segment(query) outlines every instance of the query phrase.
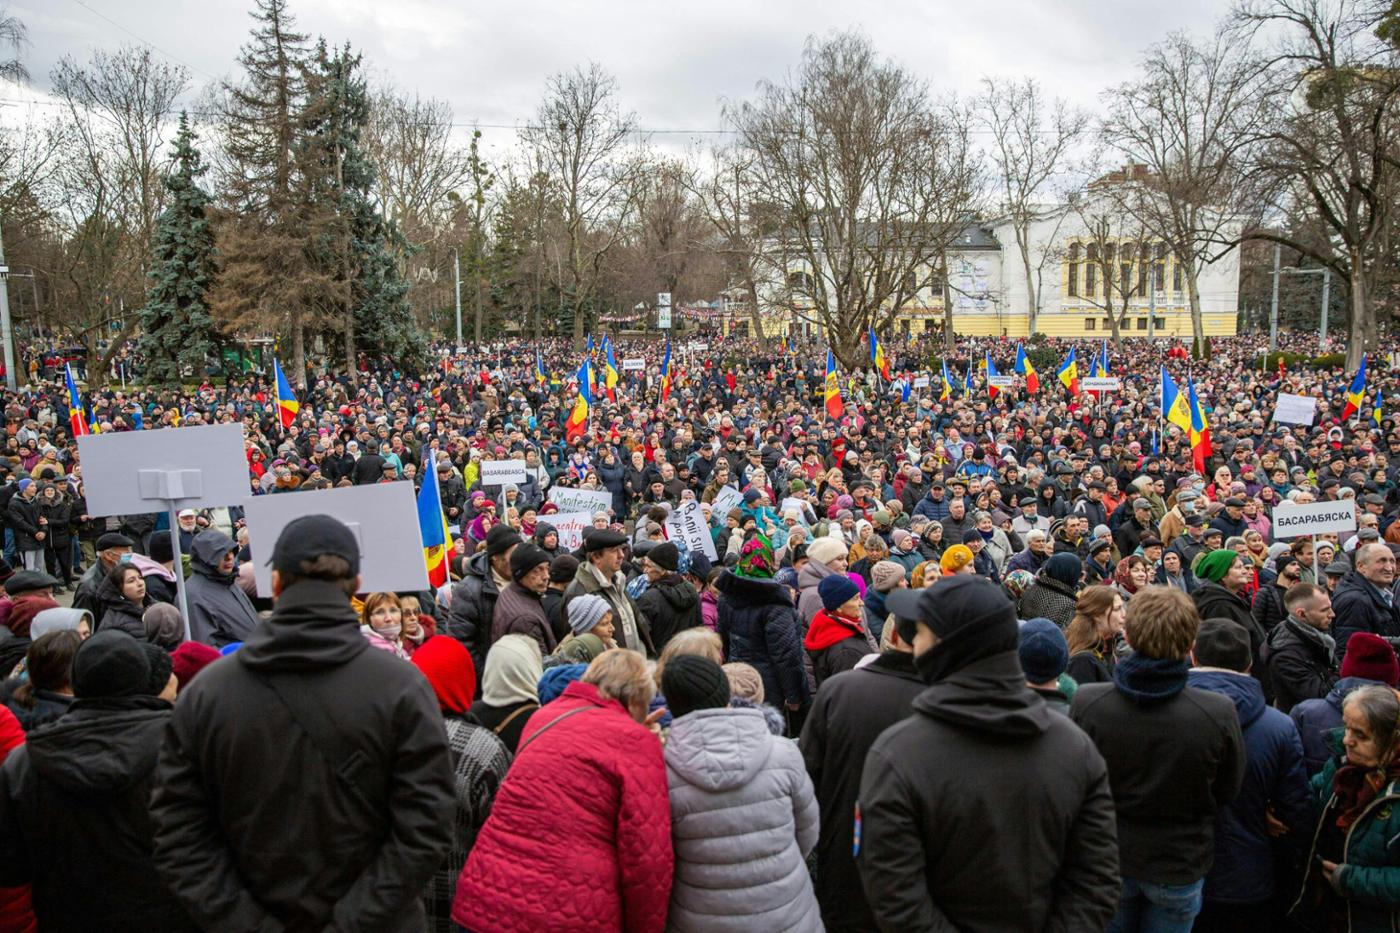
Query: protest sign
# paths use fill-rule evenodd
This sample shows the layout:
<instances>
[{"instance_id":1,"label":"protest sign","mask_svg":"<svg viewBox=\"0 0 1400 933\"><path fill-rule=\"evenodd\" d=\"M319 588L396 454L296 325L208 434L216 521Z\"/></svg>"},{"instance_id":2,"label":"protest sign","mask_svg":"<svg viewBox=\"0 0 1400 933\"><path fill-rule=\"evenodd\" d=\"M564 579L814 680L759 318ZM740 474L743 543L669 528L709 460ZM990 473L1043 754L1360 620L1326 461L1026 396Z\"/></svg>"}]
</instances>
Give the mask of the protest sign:
<instances>
[{"instance_id":1,"label":"protest sign","mask_svg":"<svg viewBox=\"0 0 1400 933\"><path fill-rule=\"evenodd\" d=\"M590 514L600 511L609 512L613 501L611 493L605 490L591 490L560 487L549 488L547 495L548 501L552 502L564 513L586 511ZM540 516L548 520L553 516Z\"/></svg>"},{"instance_id":2,"label":"protest sign","mask_svg":"<svg viewBox=\"0 0 1400 933\"><path fill-rule=\"evenodd\" d=\"M698 502L690 500L672 512L665 522L665 533L668 539L684 541L692 551L701 551L712 562L717 561L717 553L708 527Z\"/></svg>"},{"instance_id":3,"label":"protest sign","mask_svg":"<svg viewBox=\"0 0 1400 933\"><path fill-rule=\"evenodd\" d=\"M804 526L808 525L807 516L807 504L804 500L793 497L789 497L782 500L779 510L779 515L781 516L790 509L796 512L800 521Z\"/></svg>"},{"instance_id":4,"label":"protest sign","mask_svg":"<svg viewBox=\"0 0 1400 933\"><path fill-rule=\"evenodd\" d=\"M731 486L723 486L717 492L712 502L712 513L723 517L732 509L742 506L742 494Z\"/></svg>"},{"instance_id":5,"label":"protest sign","mask_svg":"<svg viewBox=\"0 0 1400 933\"><path fill-rule=\"evenodd\" d=\"M1306 425L1311 425L1315 417L1317 401L1315 397L1283 393L1279 393L1273 415L1273 421L1279 423Z\"/></svg>"},{"instance_id":6,"label":"protest sign","mask_svg":"<svg viewBox=\"0 0 1400 933\"><path fill-rule=\"evenodd\" d=\"M1282 501L1274 507L1272 531L1275 538L1290 538L1336 532L1347 532L1356 530L1355 504L1350 500L1340 500L1300 504Z\"/></svg>"},{"instance_id":7,"label":"protest sign","mask_svg":"<svg viewBox=\"0 0 1400 933\"><path fill-rule=\"evenodd\" d=\"M997 375L988 377L988 382L989 386L1005 389L1015 388L1015 377L1010 375Z\"/></svg>"},{"instance_id":8,"label":"protest sign","mask_svg":"<svg viewBox=\"0 0 1400 933\"><path fill-rule=\"evenodd\" d=\"M915 377L912 382L912 387L916 389L921 388L926 388L930 386L930 377L928 375Z\"/></svg>"},{"instance_id":9,"label":"protest sign","mask_svg":"<svg viewBox=\"0 0 1400 933\"><path fill-rule=\"evenodd\" d=\"M1118 391L1121 386L1121 380L1117 377L1085 377L1080 380L1080 388L1085 391Z\"/></svg>"},{"instance_id":10,"label":"protest sign","mask_svg":"<svg viewBox=\"0 0 1400 933\"><path fill-rule=\"evenodd\" d=\"M490 461L482 460L480 464L480 482L482 486L502 486L506 484L520 484L526 481L526 462L522 460L494 460Z\"/></svg>"},{"instance_id":11,"label":"protest sign","mask_svg":"<svg viewBox=\"0 0 1400 933\"><path fill-rule=\"evenodd\" d=\"M554 526L558 533L558 546L565 550L574 550L582 545L583 532L592 526L593 512L561 512L541 516L539 521Z\"/></svg>"},{"instance_id":12,"label":"protest sign","mask_svg":"<svg viewBox=\"0 0 1400 933\"><path fill-rule=\"evenodd\" d=\"M623 371L643 371L645 368L645 360L642 358L627 358L623 360Z\"/></svg>"}]
</instances>

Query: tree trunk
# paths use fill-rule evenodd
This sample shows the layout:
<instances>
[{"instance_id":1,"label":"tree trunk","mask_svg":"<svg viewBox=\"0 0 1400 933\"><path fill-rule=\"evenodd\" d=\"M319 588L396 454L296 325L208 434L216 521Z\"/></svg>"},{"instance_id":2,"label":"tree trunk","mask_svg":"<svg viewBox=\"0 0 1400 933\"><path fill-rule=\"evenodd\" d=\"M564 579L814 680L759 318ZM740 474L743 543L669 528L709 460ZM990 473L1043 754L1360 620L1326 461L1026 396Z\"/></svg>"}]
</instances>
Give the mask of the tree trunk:
<instances>
[{"instance_id":1,"label":"tree trunk","mask_svg":"<svg viewBox=\"0 0 1400 933\"><path fill-rule=\"evenodd\" d=\"M1374 310L1370 300L1370 293L1363 269L1363 260L1358 251L1350 255L1349 300L1351 321L1346 360L1346 366L1350 371L1358 368L1363 355L1376 347L1377 329Z\"/></svg>"},{"instance_id":2,"label":"tree trunk","mask_svg":"<svg viewBox=\"0 0 1400 933\"><path fill-rule=\"evenodd\" d=\"M1196 271L1193 263L1187 261L1184 271L1188 293L1188 299L1192 324L1193 338L1194 345L1198 348L1197 352L1204 353L1205 339L1200 296Z\"/></svg>"},{"instance_id":3,"label":"tree trunk","mask_svg":"<svg viewBox=\"0 0 1400 933\"><path fill-rule=\"evenodd\" d=\"M1038 316L1038 294L1029 255L1028 244L1028 230L1023 230L1018 226L1014 232L1021 255L1027 290L1027 297L1028 337L1036 332Z\"/></svg>"},{"instance_id":4,"label":"tree trunk","mask_svg":"<svg viewBox=\"0 0 1400 933\"><path fill-rule=\"evenodd\" d=\"M305 377L305 335L300 318L292 322L292 342L294 373L291 380L296 388L304 388L306 384Z\"/></svg>"},{"instance_id":5,"label":"tree trunk","mask_svg":"<svg viewBox=\"0 0 1400 933\"><path fill-rule=\"evenodd\" d=\"M351 385L356 384L357 371L353 313L347 301L344 316L345 321L344 348L346 357L347 375Z\"/></svg>"},{"instance_id":6,"label":"tree trunk","mask_svg":"<svg viewBox=\"0 0 1400 933\"><path fill-rule=\"evenodd\" d=\"M941 285L943 300L944 322L944 337L945 355L950 355L954 348L952 295L948 280L946 256L939 265L939 278Z\"/></svg>"}]
</instances>

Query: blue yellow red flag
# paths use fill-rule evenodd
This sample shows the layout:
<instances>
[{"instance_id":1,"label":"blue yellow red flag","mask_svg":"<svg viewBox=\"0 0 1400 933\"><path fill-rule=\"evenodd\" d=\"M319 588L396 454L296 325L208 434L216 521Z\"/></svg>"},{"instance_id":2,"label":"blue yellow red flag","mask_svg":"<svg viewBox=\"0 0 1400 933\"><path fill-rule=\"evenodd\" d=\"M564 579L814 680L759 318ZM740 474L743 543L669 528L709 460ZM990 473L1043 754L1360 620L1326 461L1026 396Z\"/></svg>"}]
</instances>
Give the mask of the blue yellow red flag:
<instances>
[{"instance_id":1,"label":"blue yellow red flag","mask_svg":"<svg viewBox=\"0 0 1400 933\"><path fill-rule=\"evenodd\" d=\"M436 588L446 583L448 579L448 553L452 542L441 503L441 496L436 466L430 453L423 463L423 482L417 498L417 515L430 585Z\"/></svg>"}]
</instances>

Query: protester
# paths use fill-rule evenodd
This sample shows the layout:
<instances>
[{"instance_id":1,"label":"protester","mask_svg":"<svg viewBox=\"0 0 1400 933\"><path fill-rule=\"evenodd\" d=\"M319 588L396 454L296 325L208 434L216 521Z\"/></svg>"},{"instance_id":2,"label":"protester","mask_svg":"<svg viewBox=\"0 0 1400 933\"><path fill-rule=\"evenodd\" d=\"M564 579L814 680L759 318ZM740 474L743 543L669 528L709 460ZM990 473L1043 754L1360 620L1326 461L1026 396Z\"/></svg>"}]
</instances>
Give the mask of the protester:
<instances>
[{"instance_id":1,"label":"protester","mask_svg":"<svg viewBox=\"0 0 1400 933\"><path fill-rule=\"evenodd\" d=\"M1029 619L1018 627L1018 659L1025 674L1026 685L1043 700L1050 709L1068 714L1070 698L1062 688L1062 679L1065 675L1071 656L1065 633L1049 619Z\"/></svg>"},{"instance_id":2,"label":"protester","mask_svg":"<svg viewBox=\"0 0 1400 933\"><path fill-rule=\"evenodd\" d=\"M26 733L60 718L68 712L74 696L71 680L72 660L84 639L76 630L50 632L30 642L25 657L25 676L7 679L2 688L4 704Z\"/></svg>"},{"instance_id":3,"label":"protester","mask_svg":"<svg viewBox=\"0 0 1400 933\"><path fill-rule=\"evenodd\" d=\"M757 536L744 543L733 571L725 570L714 585L720 593L717 605L717 628L727 660L751 664L760 674L768 701L782 705L788 713L796 712L806 705L810 697L805 669L802 631L797 609L782 585L774 581L775 566L772 550L763 538Z\"/></svg>"},{"instance_id":4,"label":"protester","mask_svg":"<svg viewBox=\"0 0 1400 933\"><path fill-rule=\"evenodd\" d=\"M862 658L873 651L870 639L862 622L863 610L858 586L843 575L833 574L822 579L817 589L823 606L815 615L802 643L811 661L816 685L818 689L826 679L843 671L852 669Z\"/></svg>"},{"instance_id":5,"label":"protester","mask_svg":"<svg viewBox=\"0 0 1400 933\"><path fill-rule=\"evenodd\" d=\"M508 634L522 634L534 638L539 644L542 657L552 654L558 645L543 604L543 596L548 587L550 561L548 556L540 547L527 543L516 546L511 552L509 563L510 582L500 590L492 615L491 638L493 642Z\"/></svg>"},{"instance_id":6,"label":"protester","mask_svg":"<svg viewBox=\"0 0 1400 933\"><path fill-rule=\"evenodd\" d=\"M1056 554L1047 560L1035 580L1022 596L1018 605L1018 614L1023 618L1047 617L1064 629L1068 627L1076 612L1077 596L1083 571L1081 560L1073 554Z\"/></svg>"},{"instance_id":7,"label":"protester","mask_svg":"<svg viewBox=\"0 0 1400 933\"><path fill-rule=\"evenodd\" d=\"M520 535L508 526L496 525L485 534L484 549L469 558L462 580L453 586L447 631L468 648L476 669L483 669L490 644L496 603L501 590L510 583L510 558L514 549L522 543Z\"/></svg>"},{"instance_id":8,"label":"protester","mask_svg":"<svg viewBox=\"0 0 1400 933\"><path fill-rule=\"evenodd\" d=\"M104 609L97 626L98 630L114 629L123 631L135 638L145 639L144 611L153 603L146 591L145 581L139 569L132 564L118 564L97 589L97 597Z\"/></svg>"},{"instance_id":9,"label":"protester","mask_svg":"<svg viewBox=\"0 0 1400 933\"><path fill-rule=\"evenodd\" d=\"M1345 656L1349 640L1356 632L1369 632L1387 639L1393 647L1400 643L1400 604L1392 592L1396 578L1396 557L1387 545L1374 543L1358 547L1355 556L1355 570L1343 577L1334 590L1332 603L1335 614L1334 630L1340 656Z\"/></svg>"},{"instance_id":10,"label":"protester","mask_svg":"<svg viewBox=\"0 0 1400 933\"><path fill-rule=\"evenodd\" d=\"M1129 605L1123 634L1133 653L1118 662L1112 684L1089 684L1076 691L1070 714L1104 756L1112 784L1122 876L1122 891L1112 929L1127 931L1189 931L1201 908L1204 879L1212 867L1217 813L1238 796L1246 765L1244 743L1234 705L1228 698L1188 686L1188 657L1201 622L1188 596L1170 588L1150 587L1138 594Z\"/></svg>"},{"instance_id":11,"label":"protester","mask_svg":"<svg viewBox=\"0 0 1400 933\"><path fill-rule=\"evenodd\" d=\"M1301 701L1292 708L1290 715L1298 730L1305 752L1305 761L1309 775L1316 775L1329 757L1328 738L1333 731L1342 727L1344 698L1352 691L1367 684L1380 684L1393 688L1400 686L1400 665L1395 651L1388 642L1368 632L1356 633L1356 643L1340 664L1340 679L1323 698Z\"/></svg>"},{"instance_id":12,"label":"protester","mask_svg":"<svg viewBox=\"0 0 1400 933\"><path fill-rule=\"evenodd\" d=\"M652 548L642 562L648 586L636 602L639 613L648 620L653 643L658 652L663 651L667 642L678 632L701 625L700 595L693 585L678 572L681 558L680 551L674 543L668 541Z\"/></svg>"},{"instance_id":13,"label":"protester","mask_svg":"<svg viewBox=\"0 0 1400 933\"><path fill-rule=\"evenodd\" d=\"M647 712L655 687L640 653L616 648L592 662L581 680L570 684L560 698L531 716L513 763L459 878L452 913L453 921L477 933L553 928L565 916L573 930L662 931L666 924L674 867L666 774L661 744L647 726Z\"/></svg>"},{"instance_id":14,"label":"protester","mask_svg":"<svg viewBox=\"0 0 1400 933\"><path fill-rule=\"evenodd\" d=\"M1301 701L1325 697L1339 679L1335 643L1330 633L1334 615L1330 599L1324 587L1298 582L1291 586L1284 597L1285 619L1270 634L1262 653L1276 707L1286 713Z\"/></svg>"},{"instance_id":15,"label":"protester","mask_svg":"<svg viewBox=\"0 0 1400 933\"><path fill-rule=\"evenodd\" d=\"M1068 654L1066 671L1077 685L1113 682L1115 669L1123 643L1123 628L1126 614L1121 594L1111 587L1088 587L1079 594L1074 618L1064 632Z\"/></svg>"},{"instance_id":16,"label":"protester","mask_svg":"<svg viewBox=\"0 0 1400 933\"><path fill-rule=\"evenodd\" d=\"M359 542L347 526L325 515L310 515L288 522L271 552L275 608L230 658L211 665L180 695L161 752L153 807L156 866L169 888L200 926L225 928L300 927L359 924L385 930L420 930L425 924L421 893L451 846L454 804L452 763L437 702L421 673L388 652L372 650L349 600L359 586ZM287 793L295 787L315 788L314 793Z\"/></svg>"},{"instance_id":17,"label":"protester","mask_svg":"<svg viewBox=\"0 0 1400 933\"><path fill-rule=\"evenodd\" d=\"M216 530L205 530L195 537L190 560L190 576L186 584L191 639L219 648L235 643L246 642L259 622L259 617L247 595L238 585L237 558L238 546L228 535Z\"/></svg>"},{"instance_id":18,"label":"protester","mask_svg":"<svg viewBox=\"0 0 1400 933\"><path fill-rule=\"evenodd\" d=\"M1087 737L1028 688L1017 658L1018 634L1015 608L994 584L974 576L940 580L925 591L899 590L889 597L901 640L914 646L916 668L929 687L913 701L914 715L885 731L869 750L860 785L856 860L870 907L880 929L989 928L1101 930L1113 914L1119 875L1108 773ZM1015 838L1017 845L988 845L988 840Z\"/></svg>"}]
</instances>

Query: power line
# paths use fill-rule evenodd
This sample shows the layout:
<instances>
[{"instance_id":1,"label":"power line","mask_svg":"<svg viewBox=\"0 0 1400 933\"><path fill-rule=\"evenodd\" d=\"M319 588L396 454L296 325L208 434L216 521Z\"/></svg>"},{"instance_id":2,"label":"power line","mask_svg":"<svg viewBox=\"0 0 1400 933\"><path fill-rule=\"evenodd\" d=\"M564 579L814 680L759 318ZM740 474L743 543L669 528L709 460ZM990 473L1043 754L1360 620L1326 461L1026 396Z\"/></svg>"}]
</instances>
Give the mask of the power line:
<instances>
[{"instance_id":1,"label":"power line","mask_svg":"<svg viewBox=\"0 0 1400 933\"><path fill-rule=\"evenodd\" d=\"M204 75L212 80L219 80L216 76L187 62L157 46L116 21L90 6L83 0L72 0L76 4L160 54L191 70Z\"/></svg>"}]
</instances>

